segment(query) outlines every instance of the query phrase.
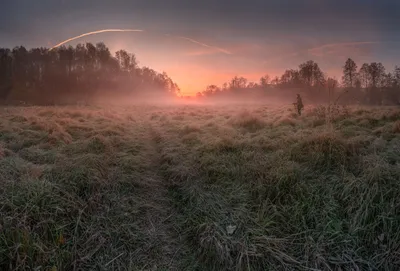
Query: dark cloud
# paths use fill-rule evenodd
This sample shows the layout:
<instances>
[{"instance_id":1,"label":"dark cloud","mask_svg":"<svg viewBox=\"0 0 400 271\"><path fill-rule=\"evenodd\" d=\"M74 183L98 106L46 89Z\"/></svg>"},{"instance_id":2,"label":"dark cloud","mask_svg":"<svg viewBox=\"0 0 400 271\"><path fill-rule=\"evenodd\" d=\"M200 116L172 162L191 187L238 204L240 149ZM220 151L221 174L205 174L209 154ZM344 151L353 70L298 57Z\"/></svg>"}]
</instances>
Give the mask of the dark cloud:
<instances>
[{"instance_id":1,"label":"dark cloud","mask_svg":"<svg viewBox=\"0 0 400 271\"><path fill-rule=\"evenodd\" d=\"M32 39L34 35L45 35L52 36L56 39L61 39L61 33L65 36L79 34L79 31L91 31L104 28L141 28L174 34L202 36L207 35L227 41L250 38L256 38L267 41L273 39L280 41L302 36L310 40L317 39L324 43L370 40L374 39L385 40L396 40L400 33L398 26L400 22L400 1L396 0L290 0L249 0L245 1L233 0L206 0L198 1L176 0L116 0L112 1L106 0L42 0L38 1L26 0L2 0L0 10L0 41Z\"/></svg>"},{"instance_id":2,"label":"dark cloud","mask_svg":"<svg viewBox=\"0 0 400 271\"><path fill-rule=\"evenodd\" d=\"M51 21L77 14L84 18L119 19L125 20L138 16L160 21L183 22L189 26L218 24L222 26L239 26L247 30L258 30L279 28L285 30L309 31L340 30L387 29L396 30L397 26L400 21L398 14L400 4L398 0L355 0L351 1L345 0L307 0L303 1L293 0L277 0L273 1L259 0L249 0L245 1L233 0L206 0L198 1L176 0L144 0L128 1L116 0L112 1L106 0L68 0L63 1L47 0L36 1L26 0L3 0L0 15L2 25L9 23L11 27L37 20Z\"/></svg>"},{"instance_id":3,"label":"dark cloud","mask_svg":"<svg viewBox=\"0 0 400 271\"><path fill-rule=\"evenodd\" d=\"M367 41L395 41L399 39L400 16L396 13L400 10L400 1L396 0L283 0L268 1L264 0L218 0L189 1L185 0L84 0L42 0L38 1L26 0L2 0L0 11L0 42L7 44L31 43L37 45L44 40L49 40L53 43L82 33L105 28L138 28L156 32L210 39L226 44L240 43L251 40L263 45L279 47L283 44L292 44L300 49L331 43Z\"/></svg>"}]
</instances>

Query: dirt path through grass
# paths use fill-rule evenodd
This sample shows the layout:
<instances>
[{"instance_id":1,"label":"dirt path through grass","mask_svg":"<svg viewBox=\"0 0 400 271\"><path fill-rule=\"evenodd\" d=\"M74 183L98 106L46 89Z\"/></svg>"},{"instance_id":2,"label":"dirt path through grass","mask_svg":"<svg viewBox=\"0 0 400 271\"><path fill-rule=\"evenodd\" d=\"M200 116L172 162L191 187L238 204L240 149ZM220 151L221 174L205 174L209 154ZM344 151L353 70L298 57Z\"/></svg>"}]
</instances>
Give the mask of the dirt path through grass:
<instances>
[{"instance_id":1,"label":"dirt path through grass","mask_svg":"<svg viewBox=\"0 0 400 271\"><path fill-rule=\"evenodd\" d=\"M147 124L148 136L148 140L145 144L147 149L146 153L151 161L151 177L154 181L154 190L149 201L159 208L152 209L157 212L148 212L148 219L149 225L159 242L159 247L160 255L158 263L154 263L153 270L181 270L180 264L182 260L182 256L186 253L187 249L184 244L185 244L180 232L174 225L178 210L177 212L173 205L173 199L170 197L168 180L164 178L161 167L162 166L161 147L159 140L159 132L151 124Z\"/></svg>"}]
</instances>

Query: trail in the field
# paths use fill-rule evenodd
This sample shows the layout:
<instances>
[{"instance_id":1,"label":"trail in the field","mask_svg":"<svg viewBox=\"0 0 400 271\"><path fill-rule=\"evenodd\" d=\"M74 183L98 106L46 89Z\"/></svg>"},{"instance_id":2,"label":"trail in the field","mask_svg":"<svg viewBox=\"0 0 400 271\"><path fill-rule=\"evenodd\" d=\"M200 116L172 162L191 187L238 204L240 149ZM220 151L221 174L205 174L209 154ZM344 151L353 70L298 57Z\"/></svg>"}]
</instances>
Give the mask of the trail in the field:
<instances>
[{"instance_id":1,"label":"trail in the field","mask_svg":"<svg viewBox=\"0 0 400 271\"><path fill-rule=\"evenodd\" d=\"M158 139L158 130L144 119L143 124L145 128L147 136L143 144L145 146L146 160L149 161L148 167L149 171L145 174L151 179L153 190L151 196L148 200L148 204L152 204L154 208L150 208L146 216L149 231L156 241L157 245L156 251L158 251L157 259L154 259L154 262L149 262L149 266L145 266L146 270L149 268L152 270L181 270L182 260L187 249L181 233L177 229L174 225L177 215L177 211L173 205L172 199L169 195L168 181L163 176L161 167L162 162L160 154L161 150L161 145Z\"/></svg>"}]
</instances>

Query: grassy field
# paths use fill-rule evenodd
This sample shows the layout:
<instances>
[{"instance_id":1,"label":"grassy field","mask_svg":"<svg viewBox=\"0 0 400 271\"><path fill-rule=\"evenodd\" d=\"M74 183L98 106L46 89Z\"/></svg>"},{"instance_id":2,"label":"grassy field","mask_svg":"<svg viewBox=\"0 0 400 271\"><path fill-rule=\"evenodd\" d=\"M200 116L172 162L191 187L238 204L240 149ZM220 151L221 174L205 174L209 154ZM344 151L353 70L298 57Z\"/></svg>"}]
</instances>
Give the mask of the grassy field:
<instances>
[{"instance_id":1,"label":"grassy field","mask_svg":"<svg viewBox=\"0 0 400 271\"><path fill-rule=\"evenodd\" d=\"M300 118L291 107L208 107L202 106L158 107L119 107L0 107L0 270L344 270L400 270L400 108L353 108L339 111L327 116L321 108L308 108Z\"/></svg>"}]
</instances>

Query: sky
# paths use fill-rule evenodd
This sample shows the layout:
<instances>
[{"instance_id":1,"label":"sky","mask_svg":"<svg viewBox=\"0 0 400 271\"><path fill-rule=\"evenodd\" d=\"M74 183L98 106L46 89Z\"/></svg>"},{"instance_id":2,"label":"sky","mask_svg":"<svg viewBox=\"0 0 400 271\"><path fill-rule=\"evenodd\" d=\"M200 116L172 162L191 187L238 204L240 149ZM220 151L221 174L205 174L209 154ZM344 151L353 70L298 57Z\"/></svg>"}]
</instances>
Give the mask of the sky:
<instances>
[{"instance_id":1,"label":"sky","mask_svg":"<svg viewBox=\"0 0 400 271\"><path fill-rule=\"evenodd\" d=\"M91 42L103 42L114 52L119 49L124 49L136 55L140 66L147 66L161 72L165 71L180 87L184 95L192 95L211 84L220 85L235 76L243 76L252 81L258 81L261 76L268 74L272 77L281 75L286 69L296 69L303 61L315 60L327 74L340 79L342 66L347 58L351 56L360 66L365 62L382 62L390 72L400 61L400 0L394 0L230 0L204 0L200 1L178 0L27 0L1 0L0 17L0 47L12 47L23 45L28 48L37 47L51 47L67 39L89 32L105 29L140 29L144 32L108 32L84 37L67 43L74 46L78 43Z\"/></svg>"}]
</instances>

